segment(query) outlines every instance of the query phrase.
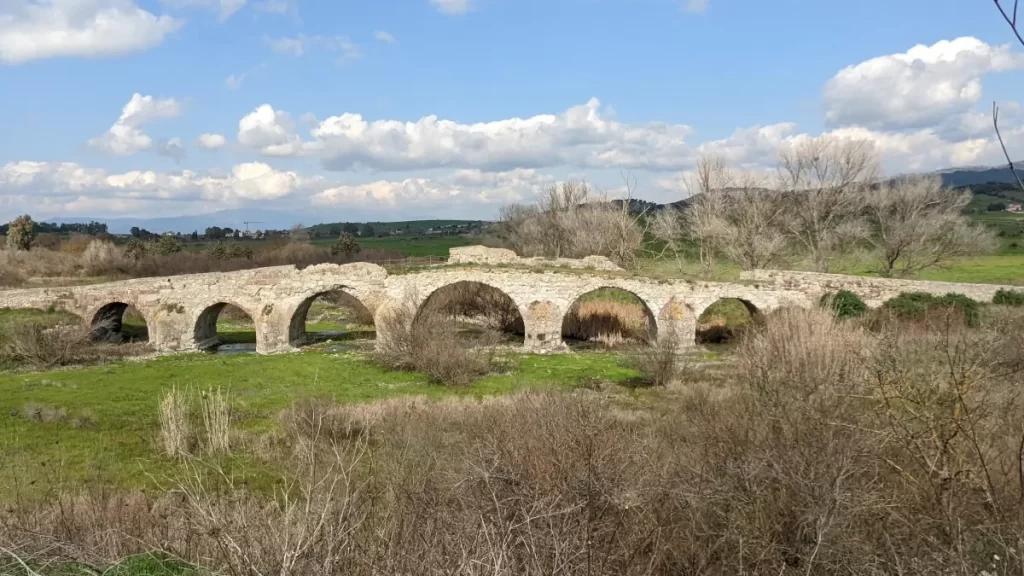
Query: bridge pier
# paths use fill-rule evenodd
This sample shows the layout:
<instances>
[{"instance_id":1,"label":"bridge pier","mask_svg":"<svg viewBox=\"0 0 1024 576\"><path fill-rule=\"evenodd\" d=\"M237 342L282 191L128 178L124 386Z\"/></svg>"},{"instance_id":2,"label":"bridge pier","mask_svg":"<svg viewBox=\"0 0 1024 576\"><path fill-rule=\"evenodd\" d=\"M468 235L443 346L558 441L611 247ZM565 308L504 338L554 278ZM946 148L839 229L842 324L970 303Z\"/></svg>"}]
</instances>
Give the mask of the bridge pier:
<instances>
[{"instance_id":1,"label":"bridge pier","mask_svg":"<svg viewBox=\"0 0 1024 576\"><path fill-rule=\"evenodd\" d=\"M567 349L562 337L562 323L564 312L563 308L550 301L535 301L520 310L523 317L525 329L524 349L531 352L542 352L563 351Z\"/></svg>"}]
</instances>

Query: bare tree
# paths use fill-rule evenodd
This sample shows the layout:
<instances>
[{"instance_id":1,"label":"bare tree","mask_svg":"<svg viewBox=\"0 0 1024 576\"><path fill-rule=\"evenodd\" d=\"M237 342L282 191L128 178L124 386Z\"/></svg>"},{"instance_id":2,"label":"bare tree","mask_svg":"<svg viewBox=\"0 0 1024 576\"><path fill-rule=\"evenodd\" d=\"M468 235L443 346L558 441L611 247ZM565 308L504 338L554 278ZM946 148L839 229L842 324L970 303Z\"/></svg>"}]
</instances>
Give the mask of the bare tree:
<instances>
[{"instance_id":1,"label":"bare tree","mask_svg":"<svg viewBox=\"0 0 1024 576\"><path fill-rule=\"evenodd\" d=\"M513 205L502 208L499 228L504 239L512 249L524 256L564 257L577 258L593 255L605 255L622 264L633 264L643 243L644 231L640 224L640 216L630 213L630 197L636 185L631 176L625 176L628 197L618 205L605 197L592 199L590 187L580 182L568 182L550 187L535 205Z\"/></svg>"},{"instance_id":2,"label":"bare tree","mask_svg":"<svg viewBox=\"0 0 1024 576\"><path fill-rule=\"evenodd\" d=\"M784 217L786 208L784 195L765 186L763 180L752 174L731 175L728 180L735 184L729 188L708 185L705 191L695 198L686 213L686 220L692 236L701 245L702 261L709 270L715 253L722 253L745 269L765 268L777 263L787 247ZM712 172L723 173L713 159L707 166L715 167ZM699 165L698 180L701 180Z\"/></svg>"},{"instance_id":3,"label":"bare tree","mask_svg":"<svg viewBox=\"0 0 1024 576\"><path fill-rule=\"evenodd\" d=\"M956 191L944 188L939 177L914 176L880 184L879 189L867 195L865 210L870 233L868 238L877 250L876 268L880 275L905 277L930 267L940 267L954 258L989 252L996 247L997 241L993 233L980 224L971 224L962 212L971 199L970 191Z\"/></svg>"},{"instance_id":4,"label":"bare tree","mask_svg":"<svg viewBox=\"0 0 1024 576\"><path fill-rule=\"evenodd\" d=\"M876 182L880 173L880 162L870 141L839 139L826 135L804 141L781 152L778 167L779 186L787 195L787 228L790 234L808 254L819 272L827 272L830 259L845 246L865 238L867 231L860 214L868 187Z\"/></svg>"},{"instance_id":5,"label":"bare tree","mask_svg":"<svg viewBox=\"0 0 1024 576\"><path fill-rule=\"evenodd\" d=\"M648 221L648 231L662 246L654 255L655 259L664 258L669 255L675 258L678 263L682 268L684 244L688 231L684 225L685 212L670 206L666 206L651 215Z\"/></svg>"},{"instance_id":6,"label":"bare tree","mask_svg":"<svg viewBox=\"0 0 1024 576\"><path fill-rule=\"evenodd\" d=\"M714 266L718 244L715 239L720 229L718 215L722 213L724 198L724 190L733 186L736 176L721 158L706 156L698 159L694 177L684 182L690 194L691 202L690 208L684 212L685 227L691 239L698 245L701 264L705 276L709 276Z\"/></svg>"},{"instance_id":7,"label":"bare tree","mask_svg":"<svg viewBox=\"0 0 1024 576\"><path fill-rule=\"evenodd\" d=\"M301 223L297 223L290 228L289 237L292 241L299 242L307 242L310 238L310 231Z\"/></svg>"}]
</instances>

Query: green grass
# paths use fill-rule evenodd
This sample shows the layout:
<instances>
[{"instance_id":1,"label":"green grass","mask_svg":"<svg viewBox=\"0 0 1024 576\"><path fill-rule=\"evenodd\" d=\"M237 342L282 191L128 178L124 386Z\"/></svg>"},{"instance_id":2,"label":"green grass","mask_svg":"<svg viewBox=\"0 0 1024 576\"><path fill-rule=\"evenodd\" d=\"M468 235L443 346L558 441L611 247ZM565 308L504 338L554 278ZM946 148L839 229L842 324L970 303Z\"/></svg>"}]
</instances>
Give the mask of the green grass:
<instances>
[{"instance_id":1,"label":"green grass","mask_svg":"<svg viewBox=\"0 0 1024 576\"><path fill-rule=\"evenodd\" d=\"M52 326L64 324L76 324L82 320L74 315L66 311L53 309L54 310L31 309L19 308L15 309L9 308L0 308L0 322L17 322L21 323L30 322Z\"/></svg>"},{"instance_id":2,"label":"green grass","mask_svg":"<svg viewBox=\"0 0 1024 576\"><path fill-rule=\"evenodd\" d=\"M29 566L33 572L29 573L12 561L9 566L4 564L13 559L0 557L0 573L12 576L32 576L36 574L43 576L83 576L97 574L105 576L198 576L202 573L195 568L179 560L157 553L147 553L124 558L112 566L90 566L77 563L51 563L46 566Z\"/></svg>"},{"instance_id":3,"label":"green grass","mask_svg":"<svg viewBox=\"0 0 1024 576\"><path fill-rule=\"evenodd\" d=\"M603 300L634 304L645 306L644 302L637 296L629 291L617 288L599 288L599 289L586 293L579 297L578 301L581 302Z\"/></svg>"},{"instance_id":4,"label":"green grass","mask_svg":"<svg viewBox=\"0 0 1024 576\"><path fill-rule=\"evenodd\" d=\"M637 373L621 366L614 354L542 355L512 355L512 372L484 377L470 387L455 389L428 383L424 375L412 372L391 372L372 365L362 353L349 352L333 354L310 352L270 356L189 354L48 372L0 373L0 500L14 495L39 496L58 486L73 487L95 482L133 488L151 487L155 479L174 474L177 464L158 453L158 403L173 386L197 389L220 387L230 395L237 429L260 432L272 428L277 414L298 399L321 396L341 403L366 402L401 395L420 395L434 399L451 396L483 397L526 388L571 387L589 379L624 381L637 377ZM66 417L56 421L29 420L23 412L28 404L64 409ZM228 458L227 467L248 473L261 467L249 458L240 456Z\"/></svg>"},{"instance_id":5,"label":"green grass","mask_svg":"<svg viewBox=\"0 0 1024 576\"><path fill-rule=\"evenodd\" d=\"M438 237L421 237L409 238L397 237L375 238L359 238L358 243L364 249L376 249L396 252L408 257L424 257L428 256L449 257L449 248L472 245L478 243L472 239L460 236L440 236ZM335 240L331 240L332 245Z\"/></svg>"}]
</instances>

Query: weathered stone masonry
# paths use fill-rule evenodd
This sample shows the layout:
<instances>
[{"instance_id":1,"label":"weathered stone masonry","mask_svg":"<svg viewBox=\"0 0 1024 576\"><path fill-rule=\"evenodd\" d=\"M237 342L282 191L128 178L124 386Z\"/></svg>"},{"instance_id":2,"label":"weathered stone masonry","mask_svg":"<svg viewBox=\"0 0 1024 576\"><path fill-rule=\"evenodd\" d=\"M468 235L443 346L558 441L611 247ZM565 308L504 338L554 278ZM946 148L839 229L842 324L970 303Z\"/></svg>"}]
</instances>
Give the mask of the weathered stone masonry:
<instances>
[{"instance_id":1,"label":"weathered stone masonry","mask_svg":"<svg viewBox=\"0 0 1024 576\"><path fill-rule=\"evenodd\" d=\"M418 307L437 289L462 281L480 282L503 291L515 302L525 322L525 348L536 351L562 349L561 327L564 314L580 295L607 286L629 291L643 300L655 319L658 338L675 338L692 345L697 319L706 308L721 298L740 298L751 310L766 311L789 306L811 307L825 290L850 289L875 305L901 291L914 289L936 293L960 292L982 300L990 300L998 286L876 280L830 275L761 271L745 274L750 283L714 283L625 277L607 269L584 272L444 267L405 275L389 275L384 268L372 264L358 263L343 265L324 264L300 270L290 265L227 273L214 273L142 279L76 287L0 291L0 307L63 308L93 324L103 318L118 318L126 305L132 305L146 318L152 346L165 351L202 349L216 338L216 316L227 303L245 310L255 322L258 353L271 353L293 350L304 338L305 315L312 301L321 294L341 289L362 302L377 318L378 339L385 338L380 320L411 299Z\"/></svg>"}]
</instances>

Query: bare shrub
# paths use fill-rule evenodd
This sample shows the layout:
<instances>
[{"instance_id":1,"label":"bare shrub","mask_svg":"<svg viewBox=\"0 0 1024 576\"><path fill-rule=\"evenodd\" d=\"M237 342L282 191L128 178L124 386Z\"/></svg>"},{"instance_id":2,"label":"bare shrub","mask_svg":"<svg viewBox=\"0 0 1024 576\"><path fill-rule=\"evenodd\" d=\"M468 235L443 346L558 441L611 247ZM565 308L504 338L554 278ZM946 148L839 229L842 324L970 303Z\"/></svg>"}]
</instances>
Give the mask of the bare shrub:
<instances>
[{"instance_id":1,"label":"bare shrub","mask_svg":"<svg viewBox=\"0 0 1024 576\"><path fill-rule=\"evenodd\" d=\"M81 254L80 259L84 268L84 272L89 275L99 275L107 272L118 265L122 257L120 250L110 241L94 239L90 241L85 249Z\"/></svg>"},{"instance_id":2,"label":"bare shrub","mask_svg":"<svg viewBox=\"0 0 1024 576\"><path fill-rule=\"evenodd\" d=\"M230 425L231 417L230 404L226 395L217 387L203 391L200 395L200 410L203 424L204 436L204 448L207 453L217 455L230 453Z\"/></svg>"},{"instance_id":3,"label":"bare shrub","mask_svg":"<svg viewBox=\"0 0 1024 576\"><path fill-rule=\"evenodd\" d=\"M170 457L179 458L189 455L190 450L190 444L192 440L192 431L189 416L189 403L188 394L174 386L161 400L159 412L160 428L160 442L163 452Z\"/></svg>"},{"instance_id":4,"label":"bare shrub","mask_svg":"<svg viewBox=\"0 0 1024 576\"><path fill-rule=\"evenodd\" d=\"M500 338L492 331L485 331L474 338L472 342L460 338L457 325L453 319L426 308L417 315L414 300L407 300L386 315L379 329L384 336L380 338L374 356L376 362L391 369L423 371L434 381L445 385L460 386L468 384L474 379L495 369L497 362L495 347Z\"/></svg>"},{"instance_id":5,"label":"bare shrub","mask_svg":"<svg viewBox=\"0 0 1024 576\"><path fill-rule=\"evenodd\" d=\"M686 361L679 337L674 333L660 335L657 341L637 351L629 353L625 359L625 365L641 373L640 381L644 384L652 386L665 386L679 379L683 374L686 368Z\"/></svg>"},{"instance_id":6,"label":"bare shrub","mask_svg":"<svg viewBox=\"0 0 1024 576\"><path fill-rule=\"evenodd\" d=\"M342 575L417 574L536 574L569 575L780 574L1017 574L1024 568L1020 472L1022 439L1020 319L989 319L979 328L948 321L877 335L819 308L773 312L740 343L735 364L724 364L714 378L634 402L584 390L533 392L487 398L401 398L347 407L322 400L299 402L281 414L274 449L258 469L275 471L266 483L251 482L246 470L220 468L217 462L186 459L163 493L101 489L75 494L57 491L43 500L0 507L0 540L5 548L45 562L65 558L103 563L147 550L165 550L212 573Z\"/></svg>"},{"instance_id":7,"label":"bare shrub","mask_svg":"<svg viewBox=\"0 0 1024 576\"><path fill-rule=\"evenodd\" d=\"M80 326L52 326L41 322L16 320L4 323L0 337L0 356L10 364L44 368L81 363L94 359L91 331Z\"/></svg>"}]
</instances>

